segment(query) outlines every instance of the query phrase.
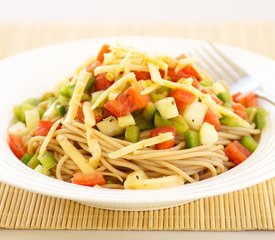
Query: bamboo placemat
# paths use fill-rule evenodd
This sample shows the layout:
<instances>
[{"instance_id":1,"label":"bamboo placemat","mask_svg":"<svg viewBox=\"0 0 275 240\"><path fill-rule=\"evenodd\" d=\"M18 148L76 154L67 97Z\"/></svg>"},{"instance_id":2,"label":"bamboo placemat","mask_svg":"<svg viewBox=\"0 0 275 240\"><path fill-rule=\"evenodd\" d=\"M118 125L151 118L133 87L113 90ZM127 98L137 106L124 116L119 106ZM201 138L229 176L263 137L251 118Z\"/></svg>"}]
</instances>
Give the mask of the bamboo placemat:
<instances>
[{"instance_id":1,"label":"bamboo placemat","mask_svg":"<svg viewBox=\"0 0 275 240\"><path fill-rule=\"evenodd\" d=\"M219 231L224 230L228 231L239 230L275 230L275 178L263 183L235 192L219 196L202 199L187 204L172 208L160 210L139 212L125 211L127 212L105 210L86 206L67 200L55 198L33 193L4 184L0 184L0 227L11 229L66 229L131 230L200 230ZM242 24L238 23L208 24L188 24L151 24L141 25L137 24L101 25L96 24L76 25L58 25L54 24L40 25L20 25L16 24L0 25L0 59L4 57L33 48L64 41L84 38L115 35L158 35L204 39L207 39L247 49L275 58L275 49L273 45L275 41L275 23Z\"/></svg>"}]
</instances>

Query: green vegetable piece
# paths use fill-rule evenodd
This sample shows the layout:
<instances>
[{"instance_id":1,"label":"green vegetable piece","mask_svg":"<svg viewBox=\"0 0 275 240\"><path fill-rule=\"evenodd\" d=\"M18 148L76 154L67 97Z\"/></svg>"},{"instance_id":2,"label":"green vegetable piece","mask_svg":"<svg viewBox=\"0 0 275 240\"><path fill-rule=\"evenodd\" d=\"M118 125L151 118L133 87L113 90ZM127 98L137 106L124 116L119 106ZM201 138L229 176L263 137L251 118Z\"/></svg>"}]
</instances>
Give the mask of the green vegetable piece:
<instances>
[{"instance_id":1,"label":"green vegetable piece","mask_svg":"<svg viewBox=\"0 0 275 240\"><path fill-rule=\"evenodd\" d=\"M168 96L168 92L164 91L166 92L158 93L152 93L151 96L152 102L156 102L161 99L166 98Z\"/></svg>"},{"instance_id":2,"label":"green vegetable piece","mask_svg":"<svg viewBox=\"0 0 275 240\"><path fill-rule=\"evenodd\" d=\"M125 134L125 140L131 142L133 142L134 143L139 141L140 131L139 127L134 125L126 127Z\"/></svg>"},{"instance_id":3,"label":"green vegetable piece","mask_svg":"<svg viewBox=\"0 0 275 240\"><path fill-rule=\"evenodd\" d=\"M261 129L262 130L266 124L266 118L267 114L266 110L265 110L262 108L258 108L258 109L255 116L254 121L255 124L257 129Z\"/></svg>"},{"instance_id":4,"label":"green vegetable piece","mask_svg":"<svg viewBox=\"0 0 275 240\"><path fill-rule=\"evenodd\" d=\"M92 93L91 98L91 104L94 104L99 97L106 91L102 90L101 91L97 91ZM103 107L105 102L106 101L102 101L99 105L98 107Z\"/></svg>"},{"instance_id":5,"label":"green vegetable piece","mask_svg":"<svg viewBox=\"0 0 275 240\"><path fill-rule=\"evenodd\" d=\"M16 105L15 107L14 105L13 112L17 120L21 120L21 115L22 109L21 105Z\"/></svg>"},{"instance_id":6,"label":"green vegetable piece","mask_svg":"<svg viewBox=\"0 0 275 240\"><path fill-rule=\"evenodd\" d=\"M24 163L26 166L32 157L32 155L28 153L25 153L22 158L21 160L23 164Z\"/></svg>"},{"instance_id":7,"label":"green vegetable piece","mask_svg":"<svg viewBox=\"0 0 275 240\"><path fill-rule=\"evenodd\" d=\"M88 93L90 93L91 90L94 84L95 80L96 79L92 76L91 76L88 81L84 91Z\"/></svg>"},{"instance_id":8,"label":"green vegetable piece","mask_svg":"<svg viewBox=\"0 0 275 240\"><path fill-rule=\"evenodd\" d=\"M28 166L33 169L35 169L40 163L38 159L38 155L40 154L37 153L34 155L33 156L29 161L27 164L27 166Z\"/></svg>"},{"instance_id":9,"label":"green vegetable piece","mask_svg":"<svg viewBox=\"0 0 275 240\"><path fill-rule=\"evenodd\" d=\"M72 85L74 86L63 86L60 90L59 94L64 97L66 98L70 98L73 94L74 88L76 86Z\"/></svg>"},{"instance_id":10,"label":"green vegetable piece","mask_svg":"<svg viewBox=\"0 0 275 240\"><path fill-rule=\"evenodd\" d=\"M149 102L143 111L143 113L142 114L145 119L145 120L150 121L153 119L156 109L155 105L151 102Z\"/></svg>"},{"instance_id":11,"label":"green vegetable piece","mask_svg":"<svg viewBox=\"0 0 275 240\"><path fill-rule=\"evenodd\" d=\"M49 174L50 176L50 171L49 170L44 168L43 166L39 164L34 170L40 173L48 176Z\"/></svg>"},{"instance_id":12,"label":"green vegetable piece","mask_svg":"<svg viewBox=\"0 0 275 240\"><path fill-rule=\"evenodd\" d=\"M62 116L63 117L66 113L67 112L65 106L63 105L58 105L60 104L56 105L56 107L61 117Z\"/></svg>"},{"instance_id":13,"label":"green vegetable piece","mask_svg":"<svg viewBox=\"0 0 275 240\"><path fill-rule=\"evenodd\" d=\"M232 118L233 117L223 116L220 120L220 121L222 125L233 126L239 126L239 124L236 119Z\"/></svg>"},{"instance_id":14,"label":"green vegetable piece","mask_svg":"<svg viewBox=\"0 0 275 240\"><path fill-rule=\"evenodd\" d=\"M25 99L24 104L29 104L35 106L36 106L42 101L40 99L36 98L30 98L26 100Z\"/></svg>"},{"instance_id":15,"label":"green vegetable piece","mask_svg":"<svg viewBox=\"0 0 275 240\"><path fill-rule=\"evenodd\" d=\"M21 107L21 116L20 120L23 122L25 122L25 112L34 108L34 106L28 103L24 103L26 104L22 104Z\"/></svg>"},{"instance_id":16,"label":"green vegetable piece","mask_svg":"<svg viewBox=\"0 0 275 240\"><path fill-rule=\"evenodd\" d=\"M191 148L196 147L200 145L199 138L199 133L197 131L191 130L190 129L188 130L184 133L184 137L186 145L186 148Z\"/></svg>"},{"instance_id":17,"label":"green vegetable piece","mask_svg":"<svg viewBox=\"0 0 275 240\"><path fill-rule=\"evenodd\" d=\"M55 158L53 157L52 153L51 153L48 151L46 151L42 157L41 156L40 162L43 167L48 170L49 170L54 167L56 166L57 162Z\"/></svg>"},{"instance_id":18,"label":"green vegetable piece","mask_svg":"<svg viewBox=\"0 0 275 240\"><path fill-rule=\"evenodd\" d=\"M257 108L255 107L248 107L247 109L246 107L247 117L248 115L248 120L250 123L253 122L257 111Z\"/></svg>"},{"instance_id":19,"label":"green vegetable piece","mask_svg":"<svg viewBox=\"0 0 275 240\"><path fill-rule=\"evenodd\" d=\"M154 128L154 124L152 122L146 121L142 115L138 115L140 116L135 117L135 121L137 126L138 126L140 130L149 130Z\"/></svg>"},{"instance_id":20,"label":"green vegetable piece","mask_svg":"<svg viewBox=\"0 0 275 240\"><path fill-rule=\"evenodd\" d=\"M189 128L186 122L182 116L180 115L174 118L170 119L172 121L172 125L170 126L174 126L176 129L176 134L181 135L183 135Z\"/></svg>"},{"instance_id":21,"label":"green vegetable piece","mask_svg":"<svg viewBox=\"0 0 275 240\"><path fill-rule=\"evenodd\" d=\"M258 144L253 137L249 136L245 136L241 139L240 143L251 152L254 152L258 145Z\"/></svg>"},{"instance_id":22,"label":"green vegetable piece","mask_svg":"<svg viewBox=\"0 0 275 240\"><path fill-rule=\"evenodd\" d=\"M81 100L84 101L90 101L91 97L91 95L87 93L83 93Z\"/></svg>"},{"instance_id":23,"label":"green vegetable piece","mask_svg":"<svg viewBox=\"0 0 275 240\"><path fill-rule=\"evenodd\" d=\"M169 120L165 119L164 119L160 116L159 112L156 112L154 116L154 123L156 127L171 126L175 127L176 129L176 134L181 135L182 135L188 130L188 126L186 122L182 116L178 116Z\"/></svg>"},{"instance_id":24,"label":"green vegetable piece","mask_svg":"<svg viewBox=\"0 0 275 240\"><path fill-rule=\"evenodd\" d=\"M225 103L231 104L232 102L232 97L229 91L224 91L226 92L219 92L221 93L217 94L217 97Z\"/></svg>"}]
</instances>

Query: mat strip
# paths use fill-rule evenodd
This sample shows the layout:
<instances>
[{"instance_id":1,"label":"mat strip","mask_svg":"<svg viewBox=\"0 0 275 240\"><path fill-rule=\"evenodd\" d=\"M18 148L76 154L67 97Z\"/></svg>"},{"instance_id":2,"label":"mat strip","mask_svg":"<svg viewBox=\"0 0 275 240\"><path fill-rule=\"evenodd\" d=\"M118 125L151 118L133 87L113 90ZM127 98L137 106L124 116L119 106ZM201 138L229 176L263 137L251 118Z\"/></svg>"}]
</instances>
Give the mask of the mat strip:
<instances>
[{"instance_id":1,"label":"mat strip","mask_svg":"<svg viewBox=\"0 0 275 240\"><path fill-rule=\"evenodd\" d=\"M45 196L18 189L0 182L0 227L10 229L86 229L109 230L201 230L216 231L265 230L275 230L275 178L263 183L236 192L198 200L191 203L167 209L139 212L125 211L127 212L106 210L85 206L72 201ZM129 25L95 25L91 24L83 25L27 25L0 25L0 58L30 49L54 43L77 39L113 35L162 35L203 39L207 39L247 49L275 58L275 49L272 45L275 41L275 23L243 24L231 23L229 24L153 24L141 25L137 24Z\"/></svg>"}]
</instances>

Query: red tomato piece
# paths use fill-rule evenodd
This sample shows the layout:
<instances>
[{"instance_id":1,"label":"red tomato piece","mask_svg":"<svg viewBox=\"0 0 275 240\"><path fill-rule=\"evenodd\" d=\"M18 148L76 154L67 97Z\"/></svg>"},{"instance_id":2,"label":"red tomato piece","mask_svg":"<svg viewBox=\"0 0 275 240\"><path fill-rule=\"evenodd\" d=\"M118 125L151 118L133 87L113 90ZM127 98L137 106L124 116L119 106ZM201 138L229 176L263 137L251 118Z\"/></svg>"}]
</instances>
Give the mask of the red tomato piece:
<instances>
[{"instance_id":1,"label":"red tomato piece","mask_svg":"<svg viewBox=\"0 0 275 240\"><path fill-rule=\"evenodd\" d=\"M176 90L172 90L169 94L169 96L174 98L178 109L180 113L182 113L185 107L195 101L196 97L196 96L182 89L174 89Z\"/></svg>"},{"instance_id":2,"label":"red tomato piece","mask_svg":"<svg viewBox=\"0 0 275 240\"><path fill-rule=\"evenodd\" d=\"M237 141L235 140L227 145L224 150L226 156L228 156L228 158L238 164L239 164L245 160L249 157L251 153L242 145Z\"/></svg>"},{"instance_id":3,"label":"red tomato piece","mask_svg":"<svg viewBox=\"0 0 275 240\"><path fill-rule=\"evenodd\" d=\"M255 93L251 92L247 92L249 93L241 94L237 97L236 98L236 102L240 103L245 107L258 106L258 98Z\"/></svg>"},{"instance_id":4,"label":"red tomato piece","mask_svg":"<svg viewBox=\"0 0 275 240\"><path fill-rule=\"evenodd\" d=\"M217 115L209 108L208 109L205 115L204 122L206 122L213 125L214 126L216 130L220 130L221 126L221 124Z\"/></svg>"},{"instance_id":5,"label":"red tomato piece","mask_svg":"<svg viewBox=\"0 0 275 240\"><path fill-rule=\"evenodd\" d=\"M16 157L21 160L21 159L26 152L26 149L22 140L22 137L17 135L14 135L10 134L9 136L8 143L10 147L10 148Z\"/></svg>"},{"instance_id":6,"label":"red tomato piece","mask_svg":"<svg viewBox=\"0 0 275 240\"><path fill-rule=\"evenodd\" d=\"M134 75L135 74L137 80L146 80L150 79L150 73L149 72L141 71L134 71Z\"/></svg>"},{"instance_id":7,"label":"red tomato piece","mask_svg":"<svg viewBox=\"0 0 275 240\"><path fill-rule=\"evenodd\" d=\"M86 67L87 72L92 73L90 74L94 75L94 72L95 68L103 64L99 61L97 60L90 65Z\"/></svg>"},{"instance_id":8,"label":"red tomato piece","mask_svg":"<svg viewBox=\"0 0 275 240\"><path fill-rule=\"evenodd\" d=\"M110 113L117 117L123 116L140 109L144 108L150 100L150 97L147 95L141 95L141 91L143 90L143 86L138 82L127 89L117 97L113 100L107 102L104 106Z\"/></svg>"},{"instance_id":9,"label":"red tomato piece","mask_svg":"<svg viewBox=\"0 0 275 240\"><path fill-rule=\"evenodd\" d=\"M95 79L94 88L95 86L95 91L105 90L109 88L113 83L113 81L109 81L106 77L106 73L102 73L98 75Z\"/></svg>"},{"instance_id":10,"label":"red tomato piece","mask_svg":"<svg viewBox=\"0 0 275 240\"><path fill-rule=\"evenodd\" d=\"M104 55L105 53L109 53L111 50L110 51L110 46L107 44L103 44L97 56L97 60L101 62L101 64L104 60Z\"/></svg>"},{"instance_id":11,"label":"red tomato piece","mask_svg":"<svg viewBox=\"0 0 275 240\"><path fill-rule=\"evenodd\" d=\"M85 186L91 186L100 185L104 185L106 181L105 180L102 174L98 172L95 173L85 174L78 172L80 173L75 173L72 179L72 183Z\"/></svg>"},{"instance_id":12,"label":"red tomato piece","mask_svg":"<svg viewBox=\"0 0 275 240\"><path fill-rule=\"evenodd\" d=\"M78 121L83 123L84 121L84 115L82 105L82 103L78 108L75 118L77 121L78 119Z\"/></svg>"},{"instance_id":13,"label":"red tomato piece","mask_svg":"<svg viewBox=\"0 0 275 240\"><path fill-rule=\"evenodd\" d=\"M239 92L232 95L232 97L233 101L238 103L239 102L239 98L241 95L241 93Z\"/></svg>"},{"instance_id":14,"label":"red tomato piece","mask_svg":"<svg viewBox=\"0 0 275 240\"><path fill-rule=\"evenodd\" d=\"M47 136L47 135L54 123L53 121L47 120L40 120L38 127L36 131L36 135L39 136ZM61 127L62 126L58 127L61 128Z\"/></svg>"},{"instance_id":15,"label":"red tomato piece","mask_svg":"<svg viewBox=\"0 0 275 240\"><path fill-rule=\"evenodd\" d=\"M200 75L193 65L190 64L188 65L179 71L181 71L183 73L188 74L186 75L192 76L199 80L199 81L203 79L201 77Z\"/></svg>"},{"instance_id":16,"label":"red tomato piece","mask_svg":"<svg viewBox=\"0 0 275 240\"><path fill-rule=\"evenodd\" d=\"M174 68L168 68L168 76L170 77L171 81L176 82L180 79L183 78L187 78L191 77L190 75L185 73L181 70L177 73L176 73Z\"/></svg>"},{"instance_id":17,"label":"red tomato piece","mask_svg":"<svg viewBox=\"0 0 275 240\"><path fill-rule=\"evenodd\" d=\"M94 113L96 122L100 122L104 117L103 116L103 112L102 108L97 108L93 111Z\"/></svg>"},{"instance_id":18,"label":"red tomato piece","mask_svg":"<svg viewBox=\"0 0 275 240\"><path fill-rule=\"evenodd\" d=\"M153 137L157 136L162 133L172 132L174 136L175 137L176 133L176 129L174 127L170 126L166 126L162 127L156 128L152 130L151 129L150 136ZM155 147L157 150L168 149L174 146L175 142L175 138L174 138L173 139L165 141L161 143L155 144Z\"/></svg>"},{"instance_id":19,"label":"red tomato piece","mask_svg":"<svg viewBox=\"0 0 275 240\"><path fill-rule=\"evenodd\" d=\"M246 109L242 104L238 103L234 103L233 106L234 113L235 113L245 120L247 120L247 116L248 118L247 114Z\"/></svg>"}]
</instances>

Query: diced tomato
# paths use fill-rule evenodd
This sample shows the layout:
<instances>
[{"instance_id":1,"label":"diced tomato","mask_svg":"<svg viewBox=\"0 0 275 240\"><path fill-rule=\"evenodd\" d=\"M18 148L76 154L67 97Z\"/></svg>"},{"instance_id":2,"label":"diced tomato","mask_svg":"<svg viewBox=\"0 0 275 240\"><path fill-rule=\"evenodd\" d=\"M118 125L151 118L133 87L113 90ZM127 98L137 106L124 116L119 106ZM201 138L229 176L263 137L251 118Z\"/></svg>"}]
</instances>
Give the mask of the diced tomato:
<instances>
[{"instance_id":1,"label":"diced tomato","mask_svg":"<svg viewBox=\"0 0 275 240\"><path fill-rule=\"evenodd\" d=\"M26 152L26 149L23 143L22 138L21 136L10 134L9 136L8 143L12 151L17 158L21 160L21 159Z\"/></svg>"},{"instance_id":2,"label":"diced tomato","mask_svg":"<svg viewBox=\"0 0 275 240\"><path fill-rule=\"evenodd\" d=\"M36 131L36 136L47 136L47 135L54 123L53 121L47 120L40 120L38 127ZM60 126L57 128L59 129L62 127Z\"/></svg>"},{"instance_id":3,"label":"diced tomato","mask_svg":"<svg viewBox=\"0 0 275 240\"><path fill-rule=\"evenodd\" d=\"M150 73L149 72L141 71L134 71L134 75L135 74L137 80L146 80L150 79Z\"/></svg>"},{"instance_id":4,"label":"diced tomato","mask_svg":"<svg viewBox=\"0 0 275 240\"><path fill-rule=\"evenodd\" d=\"M100 185L104 185L106 181L105 180L102 174L99 172L87 174L85 174L78 172L80 173L75 173L72 179L72 183L85 186L91 186Z\"/></svg>"},{"instance_id":5,"label":"diced tomato","mask_svg":"<svg viewBox=\"0 0 275 240\"><path fill-rule=\"evenodd\" d=\"M239 97L242 95L240 94L242 93L238 92L232 95L232 97L233 101L238 103L239 101Z\"/></svg>"},{"instance_id":6,"label":"diced tomato","mask_svg":"<svg viewBox=\"0 0 275 240\"><path fill-rule=\"evenodd\" d=\"M150 136L153 137L157 136L162 133L172 132L175 137L176 134L176 129L173 127L169 126L165 126L163 127L156 128L152 130L151 129ZM168 149L174 146L175 142L175 138L174 139L168 140L161 143L155 144L155 147L157 150Z\"/></svg>"},{"instance_id":7,"label":"diced tomato","mask_svg":"<svg viewBox=\"0 0 275 240\"><path fill-rule=\"evenodd\" d=\"M174 89L176 90L172 90L169 94L169 96L174 98L178 109L180 113L182 113L185 107L195 101L196 97L196 96L182 89Z\"/></svg>"},{"instance_id":8,"label":"diced tomato","mask_svg":"<svg viewBox=\"0 0 275 240\"><path fill-rule=\"evenodd\" d=\"M103 64L99 61L97 60L95 61L91 64L92 65L87 66L86 70L88 71L86 72L92 73L90 74L94 75L94 72L95 68Z\"/></svg>"},{"instance_id":9,"label":"diced tomato","mask_svg":"<svg viewBox=\"0 0 275 240\"><path fill-rule=\"evenodd\" d=\"M208 109L205 115L204 122L206 122L213 125L214 126L216 130L220 130L221 126L221 124L217 115L209 108Z\"/></svg>"},{"instance_id":10,"label":"diced tomato","mask_svg":"<svg viewBox=\"0 0 275 240\"><path fill-rule=\"evenodd\" d=\"M238 103L234 103L233 106L234 113L235 113L245 120L247 120L247 114L246 109L242 104Z\"/></svg>"},{"instance_id":11,"label":"diced tomato","mask_svg":"<svg viewBox=\"0 0 275 240\"><path fill-rule=\"evenodd\" d=\"M193 81L192 86L196 88L196 89L200 89L200 84L198 80L196 78L192 77L193 79Z\"/></svg>"},{"instance_id":12,"label":"diced tomato","mask_svg":"<svg viewBox=\"0 0 275 240\"><path fill-rule=\"evenodd\" d=\"M106 73L102 73L98 75L95 79L94 88L95 86L95 91L105 90L109 88L113 83L113 81L109 81L106 77Z\"/></svg>"},{"instance_id":13,"label":"diced tomato","mask_svg":"<svg viewBox=\"0 0 275 240\"><path fill-rule=\"evenodd\" d=\"M93 111L94 113L96 122L100 122L103 118L103 112L102 108L97 108Z\"/></svg>"},{"instance_id":14,"label":"diced tomato","mask_svg":"<svg viewBox=\"0 0 275 240\"><path fill-rule=\"evenodd\" d=\"M159 71L162 78L166 77L165 76L165 71L161 69Z\"/></svg>"},{"instance_id":15,"label":"diced tomato","mask_svg":"<svg viewBox=\"0 0 275 240\"><path fill-rule=\"evenodd\" d=\"M143 90L143 85L139 82L137 82L137 83L133 85L126 90L113 100L107 102L104 106L107 110L115 116L118 117L123 116L140 109L144 108L150 100L150 97L147 95L141 95L141 91Z\"/></svg>"},{"instance_id":16,"label":"diced tomato","mask_svg":"<svg viewBox=\"0 0 275 240\"><path fill-rule=\"evenodd\" d=\"M235 140L227 145L224 150L226 156L228 156L228 158L238 164L239 164L245 160L249 157L251 153L242 145L237 141Z\"/></svg>"},{"instance_id":17,"label":"diced tomato","mask_svg":"<svg viewBox=\"0 0 275 240\"><path fill-rule=\"evenodd\" d=\"M248 92L248 93L237 95L239 96L236 96L234 100L239 103L241 103L245 107L258 106L258 98L255 93L251 92Z\"/></svg>"},{"instance_id":18,"label":"diced tomato","mask_svg":"<svg viewBox=\"0 0 275 240\"><path fill-rule=\"evenodd\" d=\"M201 79L201 77L197 70L195 69L193 65L190 64L188 65L179 71L181 71L181 72L194 77L200 81Z\"/></svg>"},{"instance_id":19,"label":"diced tomato","mask_svg":"<svg viewBox=\"0 0 275 240\"><path fill-rule=\"evenodd\" d=\"M111 50L110 51L110 46L107 44L103 44L97 56L97 60L101 62L102 64L104 60L104 55L105 53L109 53Z\"/></svg>"},{"instance_id":20,"label":"diced tomato","mask_svg":"<svg viewBox=\"0 0 275 240\"><path fill-rule=\"evenodd\" d=\"M176 82L180 79L183 78L187 78L191 77L190 75L185 73L181 70L177 73L176 73L174 68L168 68L168 76L170 77L171 81Z\"/></svg>"},{"instance_id":21,"label":"diced tomato","mask_svg":"<svg viewBox=\"0 0 275 240\"><path fill-rule=\"evenodd\" d=\"M84 121L84 115L82 106L81 104L78 108L75 118L77 121L78 119L78 121L83 123Z\"/></svg>"}]
</instances>

